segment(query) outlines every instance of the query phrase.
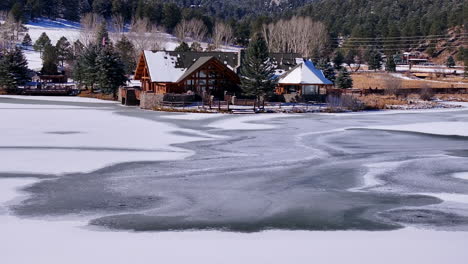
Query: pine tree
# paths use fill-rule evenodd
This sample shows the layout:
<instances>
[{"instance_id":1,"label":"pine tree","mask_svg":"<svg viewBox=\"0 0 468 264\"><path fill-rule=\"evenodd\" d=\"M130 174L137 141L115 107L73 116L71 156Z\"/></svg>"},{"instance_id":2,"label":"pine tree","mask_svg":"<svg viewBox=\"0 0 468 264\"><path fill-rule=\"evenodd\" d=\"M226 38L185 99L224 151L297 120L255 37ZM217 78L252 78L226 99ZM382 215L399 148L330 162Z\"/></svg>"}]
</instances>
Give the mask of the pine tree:
<instances>
[{"instance_id":1,"label":"pine tree","mask_svg":"<svg viewBox=\"0 0 468 264\"><path fill-rule=\"evenodd\" d=\"M187 52L191 50L187 43L185 42L181 42L183 43L179 43L181 44L175 48L175 51L180 52Z\"/></svg>"},{"instance_id":2,"label":"pine tree","mask_svg":"<svg viewBox=\"0 0 468 264\"><path fill-rule=\"evenodd\" d=\"M349 49L344 58L344 63L346 63L349 67L356 62L355 60L356 54L357 56L357 51L354 49Z\"/></svg>"},{"instance_id":3,"label":"pine tree","mask_svg":"<svg viewBox=\"0 0 468 264\"><path fill-rule=\"evenodd\" d=\"M32 45L32 40L29 34L27 33L26 33L23 39L22 44L24 46L28 47Z\"/></svg>"},{"instance_id":4,"label":"pine tree","mask_svg":"<svg viewBox=\"0 0 468 264\"><path fill-rule=\"evenodd\" d=\"M163 21L162 21L164 26L169 33L171 33L176 26L181 20L182 17L180 8L174 3L165 3L163 7Z\"/></svg>"},{"instance_id":5,"label":"pine tree","mask_svg":"<svg viewBox=\"0 0 468 264\"><path fill-rule=\"evenodd\" d=\"M73 44L72 53L73 51L73 56L71 56L75 59L79 57L82 53L85 47L84 46L81 42L80 40L76 40Z\"/></svg>"},{"instance_id":6,"label":"pine tree","mask_svg":"<svg viewBox=\"0 0 468 264\"><path fill-rule=\"evenodd\" d=\"M394 56L390 54L387 57L386 63L385 66L385 70L388 72L396 72L396 64L394 58Z\"/></svg>"},{"instance_id":7,"label":"pine tree","mask_svg":"<svg viewBox=\"0 0 468 264\"><path fill-rule=\"evenodd\" d=\"M454 68L456 65L454 58L451 56L450 56L447 58L446 65L448 68Z\"/></svg>"},{"instance_id":8,"label":"pine tree","mask_svg":"<svg viewBox=\"0 0 468 264\"><path fill-rule=\"evenodd\" d=\"M50 39L49 38L45 32L44 31L36 41L33 46L33 47L35 51L39 51L41 53L43 52L46 45L50 45L51 43Z\"/></svg>"},{"instance_id":9,"label":"pine tree","mask_svg":"<svg viewBox=\"0 0 468 264\"><path fill-rule=\"evenodd\" d=\"M321 58L316 65L317 69L320 69L323 73L326 78L334 83L336 78L335 75L335 70L333 66L331 64L328 58Z\"/></svg>"},{"instance_id":10,"label":"pine tree","mask_svg":"<svg viewBox=\"0 0 468 264\"><path fill-rule=\"evenodd\" d=\"M111 45L109 45L102 48L99 53L96 60L96 65L99 73L97 77L96 85L100 88L103 93L108 94L112 94L116 96L118 88L122 85L124 85L127 79L125 75L125 71L123 63L118 55L113 49Z\"/></svg>"},{"instance_id":11,"label":"pine tree","mask_svg":"<svg viewBox=\"0 0 468 264\"><path fill-rule=\"evenodd\" d=\"M58 60L63 68L64 65L64 61L72 59L73 55L72 48L70 43L66 38L62 36L57 42L55 47L56 49Z\"/></svg>"},{"instance_id":12,"label":"pine tree","mask_svg":"<svg viewBox=\"0 0 468 264\"><path fill-rule=\"evenodd\" d=\"M99 27L96 36L96 43L99 47L104 46L108 44L110 44L109 34L108 32L106 23L104 21Z\"/></svg>"},{"instance_id":13,"label":"pine tree","mask_svg":"<svg viewBox=\"0 0 468 264\"><path fill-rule=\"evenodd\" d=\"M382 57L380 53L376 50L373 49L367 52L366 59L368 63L369 70L373 70L376 71L381 69L382 67Z\"/></svg>"},{"instance_id":14,"label":"pine tree","mask_svg":"<svg viewBox=\"0 0 468 264\"><path fill-rule=\"evenodd\" d=\"M0 52L0 87L5 89L10 90L16 89L19 85L23 85L25 83L29 80L27 62L25 56L20 48L16 47L16 48L10 51L6 51Z\"/></svg>"},{"instance_id":15,"label":"pine tree","mask_svg":"<svg viewBox=\"0 0 468 264\"><path fill-rule=\"evenodd\" d=\"M83 85L92 92L94 91L94 85L96 84L99 72L97 65L97 58L100 48L96 45L92 44L83 49L82 53L77 57L73 71L73 76L74 80L78 82L81 85Z\"/></svg>"},{"instance_id":16,"label":"pine tree","mask_svg":"<svg viewBox=\"0 0 468 264\"><path fill-rule=\"evenodd\" d=\"M336 79L335 86L336 84L337 88L345 89L352 88L353 86L353 81L349 73L346 68L344 68L340 70Z\"/></svg>"},{"instance_id":17,"label":"pine tree","mask_svg":"<svg viewBox=\"0 0 468 264\"><path fill-rule=\"evenodd\" d=\"M24 8L22 4L18 1L11 7L10 13L13 17L16 23L17 22L24 22Z\"/></svg>"},{"instance_id":18,"label":"pine tree","mask_svg":"<svg viewBox=\"0 0 468 264\"><path fill-rule=\"evenodd\" d=\"M127 37L123 36L116 44L116 50L119 55L121 58L122 62L124 65L125 72L126 74L130 74L134 71L136 66L135 55L136 52L133 44L129 41Z\"/></svg>"},{"instance_id":19,"label":"pine tree","mask_svg":"<svg viewBox=\"0 0 468 264\"><path fill-rule=\"evenodd\" d=\"M42 68L41 73L45 75L54 75L58 73L58 57L56 48L50 44L48 44L44 47L44 51L42 55L43 64Z\"/></svg>"},{"instance_id":20,"label":"pine tree","mask_svg":"<svg viewBox=\"0 0 468 264\"><path fill-rule=\"evenodd\" d=\"M241 69L241 88L244 95L254 97L259 101L261 97L263 97L272 93L275 86L274 73L275 69L272 61L269 55L267 45L264 39L260 35L256 35L250 42L245 55L244 64Z\"/></svg>"},{"instance_id":21,"label":"pine tree","mask_svg":"<svg viewBox=\"0 0 468 264\"><path fill-rule=\"evenodd\" d=\"M335 69L340 70L344 61L344 57L341 51L339 50L338 50L333 58L333 61Z\"/></svg>"},{"instance_id":22,"label":"pine tree","mask_svg":"<svg viewBox=\"0 0 468 264\"><path fill-rule=\"evenodd\" d=\"M190 50L195 52L199 52L203 51L203 49L200 43L198 42L193 42L190 47Z\"/></svg>"}]
</instances>

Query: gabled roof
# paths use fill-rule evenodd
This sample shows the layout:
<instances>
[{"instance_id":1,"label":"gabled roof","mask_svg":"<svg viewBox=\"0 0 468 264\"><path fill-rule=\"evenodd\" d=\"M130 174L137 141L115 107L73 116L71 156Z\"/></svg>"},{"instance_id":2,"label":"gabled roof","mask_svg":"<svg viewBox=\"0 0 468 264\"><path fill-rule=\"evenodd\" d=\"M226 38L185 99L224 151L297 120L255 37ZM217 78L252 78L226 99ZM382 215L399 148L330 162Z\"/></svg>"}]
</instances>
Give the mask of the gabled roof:
<instances>
[{"instance_id":1,"label":"gabled roof","mask_svg":"<svg viewBox=\"0 0 468 264\"><path fill-rule=\"evenodd\" d=\"M333 83L324 76L322 71L316 68L312 62L308 60L304 60L304 61L300 63L290 70L282 75L279 79L278 84L299 84L320 85L332 85Z\"/></svg>"},{"instance_id":2,"label":"gabled roof","mask_svg":"<svg viewBox=\"0 0 468 264\"><path fill-rule=\"evenodd\" d=\"M149 74L152 82L175 82L182 76L186 69L184 68L176 68L177 57L169 55L167 52L161 51L156 52L144 50L144 55Z\"/></svg>"},{"instance_id":3,"label":"gabled roof","mask_svg":"<svg viewBox=\"0 0 468 264\"><path fill-rule=\"evenodd\" d=\"M178 82L182 81L184 79L189 76L209 61L215 57L201 57L187 69L184 73L177 81Z\"/></svg>"}]
</instances>

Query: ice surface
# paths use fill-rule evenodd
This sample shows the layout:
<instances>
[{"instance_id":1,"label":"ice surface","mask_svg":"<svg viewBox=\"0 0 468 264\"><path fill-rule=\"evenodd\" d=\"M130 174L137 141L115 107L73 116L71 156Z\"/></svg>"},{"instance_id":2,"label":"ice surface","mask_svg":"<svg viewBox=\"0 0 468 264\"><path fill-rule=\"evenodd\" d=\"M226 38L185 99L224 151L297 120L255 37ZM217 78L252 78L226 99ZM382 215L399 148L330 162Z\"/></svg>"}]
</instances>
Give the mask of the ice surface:
<instances>
[{"instance_id":1,"label":"ice surface","mask_svg":"<svg viewBox=\"0 0 468 264\"><path fill-rule=\"evenodd\" d=\"M432 122L412 124L400 125L391 126L387 126L369 127L369 129L373 129L388 130L396 131L415 132L420 133L440 135L455 136L468 136L468 122L463 122L457 121L459 122Z\"/></svg>"},{"instance_id":2,"label":"ice surface","mask_svg":"<svg viewBox=\"0 0 468 264\"><path fill-rule=\"evenodd\" d=\"M0 120L2 124L2 137L0 137L0 154L3 158L0 172L24 172L52 174L95 170L112 164L133 161L168 160L183 158L193 153L170 145L194 140L203 140L204 138L192 137L172 134L178 129L167 124L117 115L110 110L65 106L61 108L56 105L49 106L45 105L32 105L23 109L13 104L0 105ZM77 97L43 97L44 100L95 102L97 100ZM141 136L134 136L139 133L145 133ZM109 103L102 101L105 106ZM86 157L86 162L81 161ZM35 99L41 97L29 97ZM131 138L131 144L127 143Z\"/></svg>"},{"instance_id":3,"label":"ice surface","mask_svg":"<svg viewBox=\"0 0 468 264\"><path fill-rule=\"evenodd\" d=\"M245 129L240 136L247 139L213 146L213 153L200 149L201 157L183 161L185 170L177 174L175 161L166 165L173 174L161 174L164 168L160 163L150 168L147 175L130 174L120 175L120 183L115 179L109 180L106 186L115 192L138 193L153 191L175 195L179 191L190 195L175 197L181 199L169 205L192 210L213 204L219 207L230 205L241 212L265 197L270 209L279 211L288 205L283 202L299 195L309 199L308 194L321 192L336 193L349 184L355 165L370 169L373 174L365 183L367 187L376 187L381 183L421 187L415 194L426 194L459 203L467 203L463 193L463 182L443 173L432 178L430 172L449 167L453 171L467 171L463 167L463 152L459 156L443 160L431 155L438 150L464 148L460 141L442 137L428 143L421 136L381 131L364 131L347 130L342 127L356 127L356 121L365 126L388 127L403 123L418 123L422 120L439 121L451 117L452 123L463 122L465 111L456 117L447 112L440 116L424 115L377 116L373 115L295 115L285 121L285 114L241 116L219 115L213 121L200 114L168 115L155 112L137 111L146 114L132 117L117 113L120 108L105 102L100 108L81 97L70 103L57 98L50 98L57 101L57 105L43 100L43 105L29 100L0 103L0 120L2 124L0 143L1 171L59 173L69 171L86 171L111 163L135 160L149 157L153 160L164 159L179 159L192 154L191 150L170 146L171 143L182 143L209 137L211 132L221 131L235 137L238 130ZM39 180L0 177L0 263L28 264L33 263L198 263L347 263L425 263L463 263L468 257L466 232L449 232L409 228L393 231L268 231L253 233L238 233L213 231L163 232L118 232L91 228L85 225L93 216L85 215L67 220L57 218L19 218L11 214L4 205L15 205L26 193L17 191ZM303 204L320 204L328 210L354 203L354 200L322 200L314 199L296 200ZM197 172L202 175L194 188L199 188L204 204L198 204L185 187ZM176 127L174 123L184 126L187 120L192 120L206 128L205 132ZM372 179L398 169L394 179ZM314 150L329 154L314 164ZM237 177L236 170L248 170L252 171L248 178ZM286 174L274 174L274 168L289 167ZM400 168L398 163L391 163L388 157L398 160L409 161ZM244 188L246 197L231 194ZM52 195L60 190L47 189L43 195ZM70 187L81 189L81 178ZM170 123L150 119L159 115ZM457 194L449 193L449 188L460 187ZM52 183L67 177L62 175L59 179L41 181ZM139 179L144 187L132 188ZM276 152L272 150L269 138L275 142ZM256 210L255 215L265 214L267 210ZM128 141L121 141L130 134L131 150ZM231 153L220 148L227 144ZM223 193L219 197L212 194L217 190ZM261 130L260 135L246 129ZM245 203L231 203L232 198ZM131 109L122 108L122 111L133 113ZM309 135L297 139L296 134ZM200 168L196 164L212 164ZM370 193L354 194L368 197ZM447 181L437 181L446 175ZM404 177L404 170L412 177ZM436 193L431 188L444 190ZM276 185L280 189L267 189ZM365 176L365 170L357 174ZM74 105L82 100L83 105ZM319 184L317 188L306 188ZM316 178L306 177L313 174Z\"/></svg>"},{"instance_id":4,"label":"ice surface","mask_svg":"<svg viewBox=\"0 0 468 264\"><path fill-rule=\"evenodd\" d=\"M468 180L468 172L461 172L459 173L454 173L453 176L454 177L459 179Z\"/></svg>"}]
</instances>

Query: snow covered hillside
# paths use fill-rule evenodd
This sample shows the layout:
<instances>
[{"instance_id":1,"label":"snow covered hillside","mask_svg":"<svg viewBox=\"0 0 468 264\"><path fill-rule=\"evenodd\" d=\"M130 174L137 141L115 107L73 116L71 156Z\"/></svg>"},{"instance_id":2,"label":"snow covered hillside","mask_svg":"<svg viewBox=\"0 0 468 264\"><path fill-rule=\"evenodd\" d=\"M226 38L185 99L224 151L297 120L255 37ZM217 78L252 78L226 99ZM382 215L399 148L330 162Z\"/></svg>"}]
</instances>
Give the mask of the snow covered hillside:
<instances>
[{"instance_id":1,"label":"snow covered hillside","mask_svg":"<svg viewBox=\"0 0 468 264\"><path fill-rule=\"evenodd\" d=\"M38 39L43 32L47 34L54 46L62 36L67 38L72 43L75 41L80 39L81 32L80 31L80 23L60 19L54 20L46 19L38 19L25 25L31 38L33 43ZM28 61L29 68L35 70L40 70L42 67L42 61L39 52L34 51L32 48L24 51L26 57ZM174 50L179 44L177 38L167 33L158 33L162 39L163 49L168 50ZM239 48L226 46L221 49L224 51L237 51ZM201 47L205 48L209 45L206 43L201 43Z\"/></svg>"}]
</instances>

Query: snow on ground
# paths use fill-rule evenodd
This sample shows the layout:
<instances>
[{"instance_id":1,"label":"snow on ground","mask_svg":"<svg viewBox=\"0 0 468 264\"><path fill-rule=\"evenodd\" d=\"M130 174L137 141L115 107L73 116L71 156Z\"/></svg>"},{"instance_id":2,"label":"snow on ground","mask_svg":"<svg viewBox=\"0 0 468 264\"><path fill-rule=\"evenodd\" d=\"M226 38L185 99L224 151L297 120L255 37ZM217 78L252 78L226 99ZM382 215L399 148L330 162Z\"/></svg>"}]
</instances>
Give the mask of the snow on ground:
<instances>
[{"instance_id":1,"label":"snow on ground","mask_svg":"<svg viewBox=\"0 0 468 264\"><path fill-rule=\"evenodd\" d=\"M76 23L70 21L62 20L39 19L34 22L30 22L24 26L28 29L28 33L31 37L33 43L38 39L43 32L47 34L51 41L53 45L63 36L67 38L71 42L78 40L80 36L80 24Z\"/></svg>"},{"instance_id":2,"label":"snow on ground","mask_svg":"<svg viewBox=\"0 0 468 264\"><path fill-rule=\"evenodd\" d=\"M26 264L33 263L65 263L70 264L93 263L112 263L116 264L139 263L221 263L225 264L250 263L311 263L344 263L353 264L380 263L384 264L405 263L418 263L431 264L448 263L461 264L468 256L466 249L466 234L462 232L431 231L408 228L402 230L382 232L350 231L322 232L300 231L279 231L275 230L256 233L233 233L214 231L170 232L119 232L101 231L83 227L85 223L77 221L49 221L34 219L20 219L0 211L0 243L2 250L0 257L2 263ZM0 202L4 202L18 197L17 188L33 183L31 179L0 179Z\"/></svg>"},{"instance_id":3,"label":"snow on ground","mask_svg":"<svg viewBox=\"0 0 468 264\"><path fill-rule=\"evenodd\" d=\"M163 118L179 120L201 120L219 117L223 116L223 114L213 113L185 113L183 114L171 114L163 116L161 117Z\"/></svg>"},{"instance_id":4,"label":"snow on ground","mask_svg":"<svg viewBox=\"0 0 468 264\"><path fill-rule=\"evenodd\" d=\"M36 20L25 25L31 38L33 43L38 39L43 32L47 34L50 39L52 44L55 45L58 40L63 36L67 38L70 43L72 43L80 38L80 28L79 24L74 22L58 19L59 20L41 19ZM25 50L24 53L26 58L28 62L28 68L35 70L40 70L42 67L42 61L40 57L40 53L33 50Z\"/></svg>"},{"instance_id":5,"label":"snow on ground","mask_svg":"<svg viewBox=\"0 0 468 264\"><path fill-rule=\"evenodd\" d=\"M40 54L40 53L33 50L23 50L23 51L28 63L28 68L34 70L41 70L42 66L42 60Z\"/></svg>"},{"instance_id":6,"label":"snow on ground","mask_svg":"<svg viewBox=\"0 0 468 264\"><path fill-rule=\"evenodd\" d=\"M420 133L440 135L455 136L468 136L468 122L461 122L435 122L421 123L401 125L387 126L383 126L367 127L368 129L389 130L394 131L415 132Z\"/></svg>"},{"instance_id":7,"label":"snow on ground","mask_svg":"<svg viewBox=\"0 0 468 264\"><path fill-rule=\"evenodd\" d=\"M25 195L17 190L38 181L34 179L0 178L0 263L28 264L33 263L65 263L70 264L93 263L191 263L270 263L329 263L383 263L418 263L431 264L447 263L462 264L468 257L466 233L424 230L410 228L394 231L375 232L359 231L282 231L274 230L256 233L239 233L212 231L172 232L118 232L86 227L86 221L72 220L46 220L18 218L10 214L4 204L14 204ZM149 156L154 160L168 158L174 159L184 157L187 153L169 146L170 143L185 142L194 139L185 136L169 134L177 129L166 124L116 115L112 111L92 108L80 109L46 109L32 105L36 109L0 109L0 121L3 125L0 146L15 148L0 150L2 161L0 171L27 171L59 173L66 171L85 171L111 163L142 159ZM259 115L232 117L226 115L226 120L214 123L214 127L225 129L265 129L273 126L253 123L286 115ZM133 146L145 150L141 152L118 150L94 150L60 149L69 146L74 147L120 148L128 146L120 139L126 136L142 132L152 137L132 137ZM16 150L21 146L33 146L39 149ZM186 114L186 118L201 118L199 114ZM154 153L149 151L164 148L163 152ZM179 151L172 154L168 150ZM460 198L452 196L452 201ZM53 148L40 148L46 145Z\"/></svg>"},{"instance_id":8,"label":"snow on ground","mask_svg":"<svg viewBox=\"0 0 468 264\"><path fill-rule=\"evenodd\" d=\"M214 122L209 124L209 126L217 129L228 130L263 130L272 129L276 127L275 125L258 123L259 122L265 121L277 118L284 117L288 116L284 114L262 114L260 115L243 115Z\"/></svg>"},{"instance_id":9,"label":"snow on ground","mask_svg":"<svg viewBox=\"0 0 468 264\"><path fill-rule=\"evenodd\" d=\"M181 130L167 124L118 115L109 110L86 108L71 108L46 105L41 106L31 105L27 108L11 108L11 103L4 106L0 102L0 121L2 125L2 137L0 137L0 154L2 161L0 172L10 172L51 173L55 174L75 172L91 171L117 163L136 161L171 160L183 158L193 154L189 151L169 146L173 144L205 139L207 138L183 136L171 134ZM143 131L149 136L133 136ZM75 99L87 102L90 100L77 97ZM130 137L132 144L127 144ZM85 156L87 161L82 161Z\"/></svg>"},{"instance_id":10,"label":"snow on ground","mask_svg":"<svg viewBox=\"0 0 468 264\"><path fill-rule=\"evenodd\" d=\"M12 99L31 100L46 101L65 102L69 102L90 103L111 104L115 104L119 103L115 101L100 100L100 99L75 96L38 96L16 95L0 95L0 98L8 98Z\"/></svg>"},{"instance_id":11,"label":"snow on ground","mask_svg":"<svg viewBox=\"0 0 468 264\"><path fill-rule=\"evenodd\" d=\"M468 180L468 172L461 172L459 173L454 173L453 176L454 177L459 179Z\"/></svg>"},{"instance_id":12,"label":"snow on ground","mask_svg":"<svg viewBox=\"0 0 468 264\"><path fill-rule=\"evenodd\" d=\"M440 72L451 73L455 72L458 74L462 74L464 71L463 67L449 68L443 66L437 67L429 66L423 67L425 66L413 66L410 71L417 72L422 72L431 73ZM397 66L397 71L409 71L409 66L407 65L401 65Z\"/></svg>"}]
</instances>

